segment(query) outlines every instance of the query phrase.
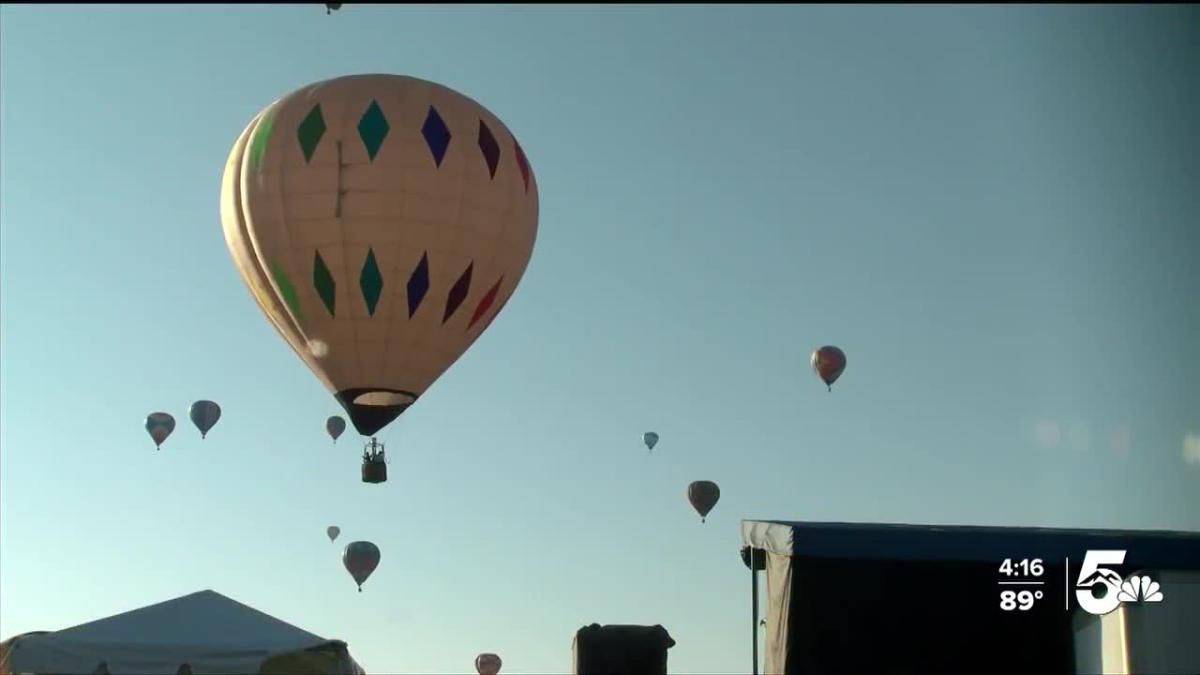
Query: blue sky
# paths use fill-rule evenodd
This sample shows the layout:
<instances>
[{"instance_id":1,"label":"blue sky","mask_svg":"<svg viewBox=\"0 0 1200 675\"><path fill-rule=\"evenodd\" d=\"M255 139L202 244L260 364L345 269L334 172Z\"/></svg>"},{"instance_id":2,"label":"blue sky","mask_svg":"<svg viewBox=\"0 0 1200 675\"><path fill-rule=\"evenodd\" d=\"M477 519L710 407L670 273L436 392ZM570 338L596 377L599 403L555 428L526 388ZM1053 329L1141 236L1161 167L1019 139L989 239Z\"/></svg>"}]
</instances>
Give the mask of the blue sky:
<instances>
[{"instance_id":1,"label":"blue sky","mask_svg":"<svg viewBox=\"0 0 1200 675\"><path fill-rule=\"evenodd\" d=\"M53 630L209 587L324 636L345 639L368 672L467 672L478 651L501 653L507 672L567 672L572 633L585 623L662 623L679 643L669 656L673 673L722 673L745 667L748 589L738 554L740 518L1198 530L1200 409L1200 48L1195 7L416 7L348 5L332 17L319 6L5 6L0 12L0 350L0 634ZM277 97L321 78L386 71L438 81L481 101L517 134L539 179L540 237L524 282L485 336L385 435L392 464L386 485L362 485L354 434L330 445L322 423L339 408L263 318L232 266L219 228L218 186L227 152L250 117ZM378 543L383 563L359 595L339 560L341 545L357 538ZM850 364L831 395L809 371L809 352L829 342L845 348ZM700 478L719 482L723 498L703 526L685 501L686 484ZM185 413L197 398L219 400L226 415L203 443ZM141 423L155 409L174 413L181 426L157 454ZM652 456L639 443L649 428L663 436ZM324 538L328 524L343 528L338 545Z\"/></svg>"}]
</instances>

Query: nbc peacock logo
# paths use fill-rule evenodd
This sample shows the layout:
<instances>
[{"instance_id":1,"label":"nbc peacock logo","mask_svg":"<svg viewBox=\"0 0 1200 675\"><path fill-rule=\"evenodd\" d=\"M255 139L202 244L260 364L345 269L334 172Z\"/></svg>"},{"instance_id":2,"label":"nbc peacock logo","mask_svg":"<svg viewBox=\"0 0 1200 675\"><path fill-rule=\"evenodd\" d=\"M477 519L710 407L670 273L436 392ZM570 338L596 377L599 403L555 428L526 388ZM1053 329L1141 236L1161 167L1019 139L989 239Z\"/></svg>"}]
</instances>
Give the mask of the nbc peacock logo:
<instances>
[{"instance_id":1,"label":"nbc peacock logo","mask_svg":"<svg viewBox=\"0 0 1200 675\"><path fill-rule=\"evenodd\" d=\"M1159 584L1146 575L1133 575L1125 579L1117 596L1120 603L1138 603L1143 602L1154 603L1163 601L1163 595Z\"/></svg>"}]
</instances>

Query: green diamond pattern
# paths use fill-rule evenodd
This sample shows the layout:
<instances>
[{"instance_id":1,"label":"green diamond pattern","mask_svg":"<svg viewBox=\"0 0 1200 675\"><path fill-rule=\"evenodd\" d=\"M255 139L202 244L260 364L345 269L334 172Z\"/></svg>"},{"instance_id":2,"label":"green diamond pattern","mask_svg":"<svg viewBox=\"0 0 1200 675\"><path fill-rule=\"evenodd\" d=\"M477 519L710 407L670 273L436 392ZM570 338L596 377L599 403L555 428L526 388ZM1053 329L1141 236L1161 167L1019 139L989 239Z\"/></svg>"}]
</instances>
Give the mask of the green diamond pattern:
<instances>
[{"instance_id":1,"label":"green diamond pattern","mask_svg":"<svg viewBox=\"0 0 1200 675\"><path fill-rule=\"evenodd\" d=\"M373 100L368 108L361 118L357 128L361 139L371 161L373 161L389 131L390 127L383 112L377 102Z\"/></svg>"},{"instance_id":2,"label":"green diamond pattern","mask_svg":"<svg viewBox=\"0 0 1200 675\"><path fill-rule=\"evenodd\" d=\"M274 115L269 112L260 122L254 132L250 148L251 167L254 171L259 169L273 130Z\"/></svg>"},{"instance_id":3,"label":"green diamond pattern","mask_svg":"<svg viewBox=\"0 0 1200 675\"><path fill-rule=\"evenodd\" d=\"M310 161L326 129L320 104L316 104L311 110L298 127L297 134L301 149L306 159L306 163Z\"/></svg>"},{"instance_id":4,"label":"green diamond pattern","mask_svg":"<svg viewBox=\"0 0 1200 675\"><path fill-rule=\"evenodd\" d=\"M297 318L302 316L301 310L296 289L284 272L282 268L277 261L272 261L270 265L271 275L278 286L286 304Z\"/></svg>"},{"instance_id":5,"label":"green diamond pattern","mask_svg":"<svg viewBox=\"0 0 1200 675\"><path fill-rule=\"evenodd\" d=\"M373 250L369 249L367 257L361 272L359 282L369 315L373 316L382 292L383 281Z\"/></svg>"},{"instance_id":6,"label":"green diamond pattern","mask_svg":"<svg viewBox=\"0 0 1200 675\"><path fill-rule=\"evenodd\" d=\"M335 315L335 298L336 282L318 250L314 257L313 280L314 287L332 317Z\"/></svg>"}]
</instances>

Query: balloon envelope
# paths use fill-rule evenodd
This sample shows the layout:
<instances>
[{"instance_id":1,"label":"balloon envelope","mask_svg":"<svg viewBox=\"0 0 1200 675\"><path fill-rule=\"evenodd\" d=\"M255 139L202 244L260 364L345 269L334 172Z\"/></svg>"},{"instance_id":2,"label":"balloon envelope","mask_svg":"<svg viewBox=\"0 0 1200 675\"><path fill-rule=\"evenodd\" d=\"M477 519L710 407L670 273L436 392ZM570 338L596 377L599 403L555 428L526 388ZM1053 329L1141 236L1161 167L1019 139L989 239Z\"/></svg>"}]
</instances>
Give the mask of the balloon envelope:
<instances>
[{"instance_id":1,"label":"balloon envelope","mask_svg":"<svg viewBox=\"0 0 1200 675\"><path fill-rule=\"evenodd\" d=\"M343 553L343 564L356 582L361 593L361 585L369 578L380 562L381 552L375 544L365 541L355 541L347 545Z\"/></svg>"},{"instance_id":2,"label":"balloon envelope","mask_svg":"<svg viewBox=\"0 0 1200 675\"><path fill-rule=\"evenodd\" d=\"M846 357L843 351L835 346L823 346L814 351L811 358L811 362L813 369L830 390L833 383L840 377L846 366Z\"/></svg>"},{"instance_id":3,"label":"balloon envelope","mask_svg":"<svg viewBox=\"0 0 1200 675\"><path fill-rule=\"evenodd\" d=\"M327 432L335 442L345 430L346 426L345 420L339 416L332 416L327 419L325 426Z\"/></svg>"},{"instance_id":4,"label":"balloon envelope","mask_svg":"<svg viewBox=\"0 0 1200 675\"><path fill-rule=\"evenodd\" d=\"M456 91L428 81L397 75L354 75L319 82L282 97L257 114L237 140L226 164L222 183L221 214L226 243L242 279L274 327L347 411L350 423L364 436L371 436L402 414L470 347L511 297L530 260L538 228L538 189L527 158L508 128L485 107Z\"/></svg>"},{"instance_id":5,"label":"balloon envelope","mask_svg":"<svg viewBox=\"0 0 1200 675\"><path fill-rule=\"evenodd\" d=\"M643 437L644 442L648 449L652 451L655 446L659 440L659 435L654 432L646 432Z\"/></svg>"},{"instance_id":6,"label":"balloon envelope","mask_svg":"<svg viewBox=\"0 0 1200 675\"><path fill-rule=\"evenodd\" d=\"M720 497L720 490L716 483L709 481L702 480L693 482L688 486L688 497L689 501L693 507L702 517L702 523L707 515L717 503Z\"/></svg>"},{"instance_id":7,"label":"balloon envelope","mask_svg":"<svg viewBox=\"0 0 1200 675\"><path fill-rule=\"evenodd\" d=\"M498 675L502 666L502 661L498 655L491 653L480 653L475 660L475 666L479 675Z\"/></svg>"},{"instance_id":8,"label":"balloon envelope","mask_svg":"<svg viewBox=\"0 0 1200 675\"><path fill-rule=\"evenodd\" d=\"M202 439L206 437L207 432L212 429L219 420L221 416L221 408L217 403L207 400L200 400L193 403L189 410L189 416L194 425L198 428L202 435Z\"/></svg>"},{"instance_id":9,"label":"balloon envelope","mask_svg":"<svg viewBox=\"0 0 1200 675\"><path fill-rule=\"evenodd\" d=\"M164 412L154 412L147 416L145 423L145 428L155 443L157 449L168 438L175 428L176 423L172 415Z\"/></svg>"},{"instance_id":10,"label":"balloon envelope","mask_svg":"<svg viewBox=\"0 0 1200 675\"><path fill-rule=\"evenodd\" d=\"M332 542L339 536L340 532L340 528L336 526L331 526L327 528L327 535Z\"/></svg>"}]
</instances>

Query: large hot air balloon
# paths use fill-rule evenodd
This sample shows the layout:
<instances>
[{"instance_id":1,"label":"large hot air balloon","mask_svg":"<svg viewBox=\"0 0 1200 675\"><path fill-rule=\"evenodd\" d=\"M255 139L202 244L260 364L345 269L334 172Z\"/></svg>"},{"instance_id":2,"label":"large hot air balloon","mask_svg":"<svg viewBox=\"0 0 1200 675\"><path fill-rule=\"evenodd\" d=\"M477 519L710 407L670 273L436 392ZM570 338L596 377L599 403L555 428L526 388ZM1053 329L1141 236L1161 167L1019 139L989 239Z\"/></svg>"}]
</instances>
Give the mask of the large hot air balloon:
<instances>
[{"instance_id":1,"label":"large hot air balloon","mask_svg":"<svg viewBox=\"0 0 1200 675\"><path fill-rule=\"evenodd\" d=\"M659 435L655 432L646 432L643 437L644 443L651 452L659 440Z\"/></svg>"},{"instance_id":2,"label":"large hot air balloon","mask_svg":"<svg viewBox=\"0 0 1200 675\"><path fill-rule=\"evenodd\" d=\"M717 484L710 481L703 480L693 482L689 485L687 493L689 501L693 507L702 517L702 524L706 519L707 515L717 503L720 497L720 490Z\"/></svg>"},{"instance_id":3,"label":"large hot air balloon","mask_svg":"<svg viewBox=\"0 0 1200 675\"><path fill-rule=\"evenodd\" d=\"M811 363L814 370L830 391L833 383L839 378L846 366L846 357L843 351L835 346L823 346L814 351L811 358Z\"/></svg>"},{"instance_id":4,"label":"large hot air balloon","mask_svg":"<svg viewBox=\"0 0 1200 675\"><path fill-rule=\"evenodd\" d=\"M160 449L161 445L171 434L175 428L175 419L169 413L161 412L154 412L147 416L145 423L145 428L155 443L156 449Z\"/></svg>"},{"instance_id":5,"label":"large hot air balloon","mask_svg":"<svg viewBox=\"0 0 1200 675\"><path fill-rule=\"evenodd\" d=\"M225 239L239 273L271 323L345 409L352 425L364 436L372 436L404 412L470 347L508 301L526 270L537 236L538 188L525 153L506 126L479 103L442 85L400 75L353 75L316 83L284 96L259 113L238 137L223 175L221 209Z\"/></svg>"},{"instance_id":6,"label":"large hot air balloon","mask_svg":"<svg viewBox=\"0 0 1200 675\"><path fill-rule=\"evenodd\" d=\"M340 528L336 526L329 526L327 529L327 535L332 543L340 535Z\"/></svg>"},{"instance_id":7,"label":"large hot air balloon","mask_svg":"<svg viewBox=\"0 0 1200 675\"><path fill-rule=\"evenodd\" d=\"M200 400L193 403L189 410L189 416L194 425L198 428L202 435L202 441L206 436L207 432L212 429L219 420L221 416L221 408L217 403L207 400Z\"/></svg>"},{"instance_id":8,"label":"large hot air balloon","mask_svg":"<svg viewBox=\"0 0 1200 675\"><path fill-rule=\"evenodd\" d=\"M502 666L502 660L498 655L491 653L480 653L475 660L475 667L479 675L498 675Z\"/></svg>"},{"instance_id":9,"label":"large hot air balloon","mask_svg":"<svg viewBox=\"0 0 1200 675\"><path fill-rule=\"evenodd\" d=\"M346 427L346 422L341 416L332 416L327 419L325 426L328 435L332 438L335 443L340 436L344 431Z\"/></svg>"},{"instance_id":10,"label":"large hot air balloon","mask_svg":"<svg viewBox=\"0 0 1200 675\"><path fill-rule=\"evenodd\" d=\"M371 542L363 541L355 541L347 545L343 553L343 564L355 581L360 593L362 584L369 578L380 562L381 554L377 546Z\"/></svg>"}]
</instances>

